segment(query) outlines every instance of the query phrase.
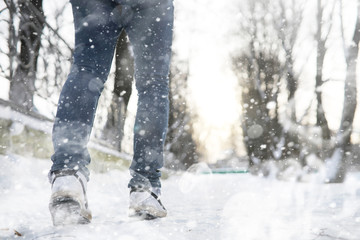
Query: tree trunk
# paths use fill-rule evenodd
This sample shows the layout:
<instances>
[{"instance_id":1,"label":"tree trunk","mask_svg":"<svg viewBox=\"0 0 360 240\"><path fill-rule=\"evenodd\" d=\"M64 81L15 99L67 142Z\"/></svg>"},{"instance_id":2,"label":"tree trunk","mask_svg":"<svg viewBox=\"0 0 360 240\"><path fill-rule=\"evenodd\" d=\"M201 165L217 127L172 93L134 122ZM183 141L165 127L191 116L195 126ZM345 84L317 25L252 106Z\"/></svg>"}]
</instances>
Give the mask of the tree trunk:
<instances>
[{"instance_id":1,"label":"tree trunk","mask_svg":"<svg viewBox=\"0 0 360 240\"><path fill-rule=\"evenodd\" d=\"M15 60L17 56L17 34L15 28L15 17L17 10L15 2L12 0L10 1L5 1L6 6L9 12L8 29L9 35L8 40L7 42L9 51L8 55L9 63L9 73L8 78L9 80L13 79L15 64Z\"/></svg>"},{"instance_id":2,"label":"tree trunk","mask_svg":"<svg viewBox=\"0 0 360 240\"><path fill-rule=\"evenodd\" d=\"M108 110L108 116L106 124L103 133L103 138L108 142L114 146L118 151L121 151L121 144L124 134L124 125L126 116L127 108L131 94L132 90L132 85L134 74L134 66L133 57L130 52L129 43L125 31L122 31L117 43L116 49L115 64L116 67L112 102Z\"/></svg>"},{"instance_id":3,"label":"tree trunk","mask_svg":"<svg viewBox=\"0 0 360 240\"><path fill-rule=\"evenodd\" d=\"M171 66L170 77L169 106L169 116L168 129L165 146L166 154L166 167L170 169L179 169L184 170L188 168L193 164L197 162L198 158L197 146L193 138L192 117L189 112L186 97L187 82L189 74L188 62L181 71L179 68L180 62L175 62L176 57L174 52L173 54L173 62Z\"/></svg>"},{"instance_id":4,"label":"tree trunk","mask_svg":"<svg viewBox=\"0 0 360 240\"><path fill-rule=\"evenodd\" d=\"M356 81L357 77L356 71L358 54L359 50L360 30L360 1L358 1L358 11L356 25L354 32L352 40L352 44L348 47L345 54L347 66L346 77L344 85L344 99L342 117L339 129L337 135L337 143L331 158L327 160L327 181L332 183L343 182L345 178L346 173L345 158L345 152L349 150L351 146L351 139L352 127L354 119L355 112L357 104L357 85Z\"/></svg>"},{"instance_id":5,"label":"tree trunk","mask_svg":"<svg viewBox=\"0 0 360 240\"><path fill-rule=\"evenodd\" d=\"M18 65L15 71L13 78L11 78L9 96L11 101L29 110L33 109L33 100L35 89L35 84L37 67L37 63L41 42L41 36L44 25L43 18L44 20L44 15L42 7L42 0L18 0L19 8L21 17L19 31L18 33L21 45ZM38 17L40 13L41 17Z\"/></svg>"},{"instance_id":6,"label":"tree trunk","mask_svg":"<svg viewBox=\"0 0 360 240\"><path fill-rule=\"evenodd\" d=\"M321 0L316 1L318 5L317 26L317 31L316 35L317 47L316 70L316 79L315 90L317 102L316 119L317 119L316 124L317 126L321 127L322 141L331 139L331 134L325 114L323 107L322 100L322 92L321 88L323 83L322 72L326 50L325 44L327 39L322 37L323 31L322 27L323 23L323 13L324 9L321 5ZM320 156L324 154L323 151L319 153Z\"/></svg>"},{"instance_id":7,"label":"tree trunk","mask_svg":"<svg viewBox=\"0 0 360 240\"><path fill-rule=\"evenodd\" d=\"M285 53L285 57L286 83L288 94L288 103L287 107L289 110L289 120L296 125L297 121L295 94L298 87L298 78L299 74L296 74L294 67L294 60L293 51L295 47L297 37L299 33L304 11L304 7L295 0L291 0L289 5L289 0L280 0L279 3L280 10L279 11L280 18L275 22L281 44ZM298 132L288 131L288 128L283 128L283 140L284 144L279 144L278 152L282 152L282 158L299 158L300 152L300 144ZM285 145L285 151L280 150ZM291 13L289 18L289 12Z\"/></svg>"},{"instance_id":8,"label":"tree trunk","mask_svg":"<svg viewBox=\"0 0 360 240\"><path fill-rule=\"evenodd\" d=\"M286 78L288 93L288 99L290 110L290 122L297 123L296 110L295 94L298 87L298 83L294 73L293 66L294 66L292 56L292 50L287 49L287 54L285 63L287 67L287 73ZM300 156L300 146L298 134L294 134L293 132L290 132L283 128L284 134L284 142L285 142L284 146L286 146L286 151L283 152L283 158L298 157Z\"/></svg>"}]
</instances>

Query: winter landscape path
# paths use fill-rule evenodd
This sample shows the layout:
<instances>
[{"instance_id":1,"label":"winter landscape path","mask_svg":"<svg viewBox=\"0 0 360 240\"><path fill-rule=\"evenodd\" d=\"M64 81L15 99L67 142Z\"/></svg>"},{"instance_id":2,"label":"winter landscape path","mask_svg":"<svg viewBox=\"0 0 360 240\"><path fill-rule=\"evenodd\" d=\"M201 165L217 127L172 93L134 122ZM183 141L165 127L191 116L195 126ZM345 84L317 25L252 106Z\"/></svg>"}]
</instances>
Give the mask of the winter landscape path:
<instances>
[{"instance_id":1,"label":"winter landscape path","mask_svg":"<svg viewBox=\"0 0 360 240\"><path fill-rule=\"evenodd\" d=\"M133 221L127 217L128 193L127 184L129 177L127 172L113 171L104 174L92 173L88 188L88 196L94 220L88 225L59 227L52 226L47 206L50 193L50 187L47 181L47 172L50 165L49 161L34 159L27 159L16 156L0 156L0 239L83 239L160 240L164 239L179 240L231 239L248 240L324 240L333 239L360 240L360 173L351 173L344 184L331 184L286 182L256 177L246 174L209 174L183 173L163 181L163 202L170 212L167 218L149 221Z\"/></svg>"}]
</instances>

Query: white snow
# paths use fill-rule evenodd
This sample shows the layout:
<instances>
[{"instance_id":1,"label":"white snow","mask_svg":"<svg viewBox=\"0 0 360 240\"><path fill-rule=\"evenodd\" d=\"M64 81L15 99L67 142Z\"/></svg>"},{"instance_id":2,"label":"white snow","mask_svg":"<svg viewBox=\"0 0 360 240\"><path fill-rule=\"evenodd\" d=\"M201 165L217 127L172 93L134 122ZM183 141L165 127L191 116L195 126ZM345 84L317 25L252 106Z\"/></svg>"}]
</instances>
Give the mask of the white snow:
<instances>
[{"instance_id":1,"label":"white snow","mask_svg":"<svg viewBox=\"0 0 360 240\"><path fill-rule=\"evenodd\" d=\"M30 127L33 129L37 130L42 131L45 133L51 133L52 126L53 124L52 122L36 119L32 117L26 115L14 110L7 106L4 106L0 105L0 115L1 119L13 120L14 124L11 129L15 131L16 132L20 131L23 126L25 125Z\"/></svg>"},{"instance_id":2,"label":"white snow","mask_svg":"<svg viewBox=\"0 0 360 240\"><path fill-rule=\"evenodd\" d=\"M127 184L129 179L128 173L116 170L101 174L92 172L88 188L88 196L94 220L89 225L53 227L47 206L50 194L50 185L47 179L47 173L51 163L49 160L32 159L12 155L8 156L0 156L0 239L116 239L131 240L142 239L151 240L172 239L170 240L209 239L274 240L313 240L338 239L355 240L360 238L360 173L351 173L344 184L328 184L287 182L256 177L249 174L203 174L199 171L188 172L171 177L163 181L163 195L162 200L169 212L167 218L149 221L135 221L127 218L128 194ZM15 231L23 236L16 236Z\"/></svg>"}]
</instances>

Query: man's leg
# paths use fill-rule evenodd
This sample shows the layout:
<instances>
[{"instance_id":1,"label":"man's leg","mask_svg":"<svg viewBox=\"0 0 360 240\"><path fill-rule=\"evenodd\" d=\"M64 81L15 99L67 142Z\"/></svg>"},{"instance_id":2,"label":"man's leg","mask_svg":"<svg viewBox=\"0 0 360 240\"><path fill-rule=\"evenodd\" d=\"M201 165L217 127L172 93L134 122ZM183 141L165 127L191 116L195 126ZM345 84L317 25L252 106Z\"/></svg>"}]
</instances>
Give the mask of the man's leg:
<instances>
[{"instance_id":1,"label":"man's leg","mask_svg":"<svg viewBox=\"0 0 360 240\"><path fill-rule=\"evenodd\" d=\"M162 1L162 3L135 11L130 25L126 27L127 34L133 47L135 63L135 73L136 87L138 91L138 106L134 129L134 157L130 169L133 177L128 185L131 187L139 187L143 188L156 187L161 187L159 179L161 175L159 170L163 165L163 149L167 130L169 105L168 99L169 89L169 81L168 77L171 51L173 20L173 8L172 1Z\"/></svg>"},{"instance_id":2,"label":"man's leg","mask_svg":"<svg viewBox=\"0 0 360 240\"><path fill-rule=\"evenodd\" d=\"M169 90L169 68L171 53L173 18L173 6L172 1L163 0L150 6L141 6L133 7L133 17L129 25L125 27L134 51L136 87L138 91L138 105L134 129L134 155L130 170L132 177L129 183L129 187L134 191L146 191L153 195L150 198L158 198L161 186L160 179L161 174L160 170L163 166L163 152L168 122L169 102L168 98ZM165 211L149 213L155 217L162 217L166 216L166 210ZM133 193L130 201L137 201L136 198L137 193ZM163 208L162 203L158 201L159 208ZM139 193L139 200L143 194ZM143 206L138 205L140 210Z\"/></svg>"},{"instance_id":3,"label":"man's leg","mask_svg":"<svg viewBox=\"0 0 360 240\"><path fill-rule=\"evenodd\" d=\"M67 80L64 85L60 96L57 113L53 129L53 141L55 153L52 157L53 164L49 174L52 185L52 195L49 206L55 225L71 223L85 223L90 221L91 215L87 205L86 194L86 185L89 175L87 165L91 162L87 147L94 119L98 101L109 72L116 42L121 30L111 17L113 11L116 11L111 1L91 0L72 0L75 31L75 39L74 62Z\"/></svg>"},{"instance_id":4,"label":"man's leg","mask_svg":"<svg viewBox=\"0 0 360 240\"><path fill-rule=\"evenodd\" d=\"M53 165L50 172L67 169L74 170L78 170L88 178L88 171L86 167L90 162L90 157L87 150L87 145L93 124L98 101L108 75L110 69L116 42L121 30L117 24L112 21L111 12L115 10L110 1L92 0L72 0L75 30L75 39L74 62L67 80L64 85L60 97L56 117L53 129L53 141L55 153L52 157Z\"/></svg>"}]
</instances>

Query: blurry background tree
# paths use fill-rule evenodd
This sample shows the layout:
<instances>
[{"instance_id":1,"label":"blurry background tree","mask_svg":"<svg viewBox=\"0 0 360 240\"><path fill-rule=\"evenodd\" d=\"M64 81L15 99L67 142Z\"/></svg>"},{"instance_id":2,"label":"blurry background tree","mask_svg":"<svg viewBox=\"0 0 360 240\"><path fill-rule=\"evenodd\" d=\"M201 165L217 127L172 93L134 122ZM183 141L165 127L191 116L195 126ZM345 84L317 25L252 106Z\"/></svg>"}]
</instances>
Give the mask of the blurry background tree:
<instances>
[{"instance_id":1,"label":"blurry background tree","mask_svg":"<svg viewBox=\"0 0 360 240\"><path fill-rule=\"evenodd\" d=\"M290 1L280 0L274 1L264 0L246 1L248 2L240 7L239 34L249 46L246 50L240 50L233 55L233 64L242 88L243 122L244 139L251 166L258 172L262 165L261 163L267 160L277 160L294 159L304 166L308 164L307 156L315 154L329 165L327 169L333 180L327 179L331 182L342 181L345 175L345 153L351 150L351 132L357 103L356 98L356 62L358 54L359 32L359 22L356 23L353 38L350 43L345 43L343 20L340 29L334 29L335 10L339 9L342 13L342 1L326 1L316 0L316 30L313 38L316 46L314 90L315 101L310 101L309 106L303 113L298 113L296 109L298 105L295 101L295 97L301 75L310 55L298 57L295 53L300 46L306 35L300 33L304 24L304 14L309 2L305 1ZM326 54L329 46L329 35L341 31L346 65L346 77L344 87L344 103L342 109L342 118L336 138L330 129L323 103L323 97L324 84L334 79L324 79L323 74ZM315 122L305 122L304 118L310 119L315 110ZM316 107L312 107L316 101Z\"/></svg>"},{"instance_id":2,"label":"blurry background tree","mask_svg":"<svg viewBox=\"0 0 360 240\"><path fill-rule=\"evenodd\" d=\"M275 19L270 15L269 8L270 1L265 0L263 1L247 1L247 9L242 11L242 19L239 31L246 39L248 43L248 52L240 52L239 55L234 55L234 70L238 73L239 81L242 91L242 97L243 113L242 111L244 139L250 161L250 165L257 171L261 163L268 160L285 158L288 151L284 150L285 139L284 138L284 130L279 120L278 107L278 100L281 86L288 76L289 82L288 87L291 91L288 98L292 98L296 89L295 74L292 73L292 58L291 54L286 60L287 66L285 69L280 56L283 47L289 54L293 43L283 38L280 42L277 33L274 28ZM279 19L282 25L287 24L286 19ZM288 31L284 26L278 31Z\"/></svg>"},{"instance_id":3,"label":"blurry background tree","mask_svg":"<svg viewBox=\"0 0 360 240\"><path fill-rule=\"evenodd\" d=\"M316 55L316 70L315 93L317 102L316 115L316 126L321 127L321 136L322 142L321 147L318 152L319 157L325 159L328 155L329 149L326 149L326 146L329 146L329 141L331 137L331 133L329 128L327 119L325 113L322 99L323 97L322 92L324 81L323 77L324 61L327 50L327 44L330 33L332 29L333 23L334 12L336 1L327 1L317 0L317 30L315 38L317 44Z\"/></svg>"},{"instance_id":4,"label":"blurry background tree","mask_svg":"<svg viewBox=\"0 0 360 240\"><path fill-rule=\"evenodd\" d=\"M34 105L33 101L35 90L35 84L37 68L37 64L41 42L41 38L44 25L44 14L42 8L42 0L18 0L17 5L12 1L5 1L6 4L10 12L10 18L9 27L12 31L11 38L9 38L9 52L10 58L17 60L17 66L12 70L12 62L9 74L10 84L10 89L9 96L11 101L21 106L24 106L27 110L31 110ZM17 35L15 32L14 20L14 15L17 11L20 21ZM20 51L18 55L16 49L17 47L17 41L20 41Z\"/></svg>"},{"instance_id":5,"label":"blurry background tree","mask_svg":"<svg viewBox=\"0 0 360 240\"><path fill-rule=\"evenodd\" d=\"M273 15L274 29L277 33L280 44L280 53L283 57L282 69L281 71L284 78L287 90L287 103L288 117L290 122L298 123L296 105L295 94L298 88L299 76L301 74L301 70L297 71L295 69L295 60L296 62L295 48L300 30L300 27L303 20L305 6L304 2L293 0L289 1L281 0L280 1L276 1L272 15ZM299 161L303 160L300 153L302 148L299 139L299 133L290 131L283 123L281 142L279 150L282 154L282 158L296 157L300 157ZM286 145L286 152L282 148Z\"/></svg>"},{"instance_id":6,"label":"blurry background tree","mask_svg":"<svg viewBox=\"0 0 360 240\"><path fill-rule=\"evenodd\" d=\"M127 36L125 31L122 31L117 43L115 57L115 66L114 85L112 93L112 100L110 105L108 109L107 118L105 126L103 130L103 138L114 147L119 151L121 151L121 145L124 134L124 126L126 117L127 109L132 91L132 85L134 74L134 62L130 47L130 43Z\"/></svg>"},{"instance_id":7,"label":"blurry background tree","mask_svg":"<svg viewBox=\"0 0 360 240\"><path fill-rule=\"evenodd\" d=\"M186 169L198 161L198 156L197 147L193 137L192 119L193 115L190 114L188 106L187 97L189 96L188 91L187 83L189 72L189 67L188 62L179 61L177 58L176 53L173 53L172 60L170 78L170 94L169 98L170 102L169 121L169 127L165 144L166 160L166 166L171 169L180 169L184 170Z\"/></svg>"},{"instance_id":8,"label":"blurry background tree","mask_svg":"<svg viewBox=\"0 0 360 240\"><path fill-rule=\"evenodd\" d=\"M3 31L1 37L7 40L7 49L3 47L0 48L0 56L8 61L2 61L0 76L10 81L9 100L20 108L26 111L35 110L34 105L34 99L37 95L55 105L57 101L52 97L54 93L58 94L65 79L70 65L72 50L68 43L63 39L59 33L62 29L63 21L62 11L70 4L65 4L59 8L54 13L55 24L51 26L45 18L42 6L42 0L5 0L5 8L1 10L2 14L1 22L7 24L8 31Z\"/></svg>"},{"instance_id":9,"label":"blurry background tree","mask_svg":"<svg viewBox=\"0 0 360 240\"><path fill-rule=\"evenodd\" d=\"M346 174L346 155L351 155L351 137L353 130L353 125L356 107L357 107L357 75L356 70L359 50L360 32L360 0L357 0L357 16L352 38L349 44L346 44L344 33L343 12L343 1L340 0L340 11L341 33L343 44L343 48L346 65L346 75L344 85L344 99L340 126L336 134L335 143L335 148L333 149L331 157L327 161L327 182L343 182ZM353 160L348 163L352 164Z\"/></svg>"}]
</instances>

